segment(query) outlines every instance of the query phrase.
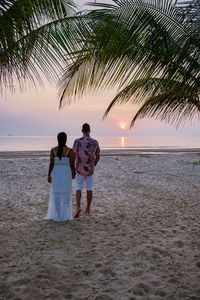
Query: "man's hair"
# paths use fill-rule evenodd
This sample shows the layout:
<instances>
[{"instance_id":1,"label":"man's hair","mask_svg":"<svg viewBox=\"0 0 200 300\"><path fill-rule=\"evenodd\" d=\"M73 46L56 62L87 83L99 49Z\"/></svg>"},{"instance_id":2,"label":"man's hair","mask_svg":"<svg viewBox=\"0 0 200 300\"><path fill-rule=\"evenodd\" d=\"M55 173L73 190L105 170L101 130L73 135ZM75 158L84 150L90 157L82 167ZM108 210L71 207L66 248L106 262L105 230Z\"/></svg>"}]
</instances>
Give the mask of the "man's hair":
<instances>
[{"instance_id":1,"label":"man's hair","mask_svg":"<svg viewBox=\"0 0 200 300\"><path fill-rule=\"evenodd\" d=\"M90 131L90 125L88 123L84 123L82 126L82 132L86 133Z\"/></svg>"}]
</instances>

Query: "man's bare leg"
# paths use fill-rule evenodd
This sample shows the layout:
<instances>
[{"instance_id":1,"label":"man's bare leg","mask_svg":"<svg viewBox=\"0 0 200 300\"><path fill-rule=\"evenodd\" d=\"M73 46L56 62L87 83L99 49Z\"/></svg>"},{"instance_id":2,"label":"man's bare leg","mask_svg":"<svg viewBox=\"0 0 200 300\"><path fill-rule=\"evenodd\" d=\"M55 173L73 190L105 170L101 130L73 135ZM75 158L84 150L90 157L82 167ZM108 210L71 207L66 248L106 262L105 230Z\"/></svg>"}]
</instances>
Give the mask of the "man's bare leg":
<instances>
[{"instance_id":1,"label":"man's bare leg","mask_svg":"<svg viewBox=\"0 0 200 300\"><path fill-rule=\"evenodd\" d=\"M81 205L80 207L81 202L81 198L82 194L81 190L77 190L76 193L76 202L77 208L76 209L76 213L74 217L74 218L78 218L81 211Z\"/></svg>"},{"instance_id":2,"label":"man's bare leg","mask_svg":"<svg viewBox=\"0 0 200 300\"><path fill-rule=\"evenodd\" d=\"M87 191L87 206L85 212L86 213L90 214L90 208L92 200L92 189L91 191Z\"/></svg>"}]
</instances>

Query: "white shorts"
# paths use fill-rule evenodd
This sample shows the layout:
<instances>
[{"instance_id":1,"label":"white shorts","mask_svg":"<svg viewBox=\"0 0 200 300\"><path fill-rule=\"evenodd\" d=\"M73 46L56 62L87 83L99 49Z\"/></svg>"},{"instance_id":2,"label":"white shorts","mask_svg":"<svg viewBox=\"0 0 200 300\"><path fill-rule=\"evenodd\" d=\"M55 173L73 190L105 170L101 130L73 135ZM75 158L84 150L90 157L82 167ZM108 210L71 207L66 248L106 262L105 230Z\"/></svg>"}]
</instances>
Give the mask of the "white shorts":
<instances>
[{"instance_id":1,"label":"white shorts","mask_svg":"<svg viewBox=\"0 0 200 300\"><path fill-rule=\"evenodd\" d=\"M91 191L93 186L93 175L87 176L80 175L79 173L76 173L76 190L82 190L84 185L84 182L86 182L86 189L87 191Z\"/></svg>"}]
</instances>

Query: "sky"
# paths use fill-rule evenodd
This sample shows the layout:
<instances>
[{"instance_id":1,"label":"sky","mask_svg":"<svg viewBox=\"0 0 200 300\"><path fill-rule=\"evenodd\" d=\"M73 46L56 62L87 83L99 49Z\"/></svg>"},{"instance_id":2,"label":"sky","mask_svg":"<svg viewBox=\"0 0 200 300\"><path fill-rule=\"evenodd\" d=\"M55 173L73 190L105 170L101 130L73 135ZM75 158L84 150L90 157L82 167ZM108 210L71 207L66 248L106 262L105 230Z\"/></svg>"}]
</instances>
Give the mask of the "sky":
<instances>
[{"instance_id":1,"label":"sky","mask_svg":"<svg viewBox=\"0 0 200 300\"><path fill-rule=\"evenodd\" d=\"M58 108L58 101L56 85L51 85L45 81L44 87L38 87L37 90L27 90L22 93L17 88L14 94L8 91L6 96L1 96L0 101L0 136L8 135L25 136L53 136L62 131L66 131L68 135L77 136L81 134L81 127L84 122L88 122L91 126L93 136L109 136L152 137L200 137L200 123L194 124L188 124L184 127L177 129L162 122L151 119L145 119L137 121L133 129L129 130L129 125L138 107L133 105L125 105L117 107L111 111L106 119L102 122L103 113L115 94L116 90L102 92L96 95L85 95L82 99L77 101L69 106L64 108L60 111ZM84 8L85 1L80 0L75 2ZM125 125L125 129L121 129L121 125Z\"/></svg>"}]
</instances>

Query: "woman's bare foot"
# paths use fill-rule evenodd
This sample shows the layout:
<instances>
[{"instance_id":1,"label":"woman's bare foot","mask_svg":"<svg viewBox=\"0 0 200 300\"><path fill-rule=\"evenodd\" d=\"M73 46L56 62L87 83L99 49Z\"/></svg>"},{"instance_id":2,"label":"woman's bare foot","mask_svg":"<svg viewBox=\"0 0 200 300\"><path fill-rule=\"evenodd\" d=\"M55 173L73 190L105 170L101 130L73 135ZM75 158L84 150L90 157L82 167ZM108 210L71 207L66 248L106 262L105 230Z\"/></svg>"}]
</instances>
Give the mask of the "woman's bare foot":
<instances>
[{"instance_id":1,"label":"woman's bare foot","mask_svg":"<svg viewBox=\"0 0 200 300\"><path fill-rule=\"evenodd\" d=\"M80 208L78 211L77 209L75 216L74 214L74 218L79 218L79 217L81 210Z\"/></svg>"},{"instance_id":2,"label":"woman's bare foot","mask_svg":"<svg viewBox=\"0 0 200 300\"><path fill-rule=\"evenodd\" d=\"M85 211L86 214L90 214L90 208L87 207Z\"/></svg>"}]
</instances>

